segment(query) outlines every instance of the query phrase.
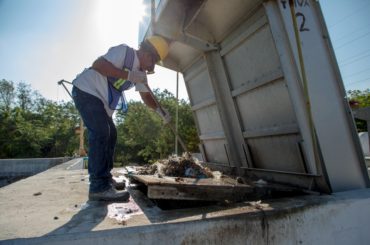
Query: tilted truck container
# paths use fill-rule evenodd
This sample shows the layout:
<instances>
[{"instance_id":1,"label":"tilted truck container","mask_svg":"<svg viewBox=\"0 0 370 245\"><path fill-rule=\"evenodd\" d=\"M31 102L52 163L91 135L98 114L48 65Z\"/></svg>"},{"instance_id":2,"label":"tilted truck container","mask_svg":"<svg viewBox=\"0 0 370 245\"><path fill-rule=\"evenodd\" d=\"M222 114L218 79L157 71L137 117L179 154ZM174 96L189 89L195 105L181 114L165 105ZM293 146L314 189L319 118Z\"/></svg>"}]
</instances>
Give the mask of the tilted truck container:
<instances>
[{"instance_id":1,"label":"tilted truck container","mask_svg":"<svg viewBox=\"0 0 370 245\"><path fill-rule=\"evenodd\" d=\"M163 61L163 66L183 74L197 128L201 143L200 148L204 159L204 163L214 168L244 176L263 179L275 182L293 185L305 189L329 193L347 190L366 188L369 186L369 178L341 77L320 7L318 1L306 0L289 1L285 0L268 1L250 0L156 0L145 2L152 5L152 19L141 25L139 41L153 34L162 35L170 41L170 51L168 57Z\"/></svg>"}]
</instances>

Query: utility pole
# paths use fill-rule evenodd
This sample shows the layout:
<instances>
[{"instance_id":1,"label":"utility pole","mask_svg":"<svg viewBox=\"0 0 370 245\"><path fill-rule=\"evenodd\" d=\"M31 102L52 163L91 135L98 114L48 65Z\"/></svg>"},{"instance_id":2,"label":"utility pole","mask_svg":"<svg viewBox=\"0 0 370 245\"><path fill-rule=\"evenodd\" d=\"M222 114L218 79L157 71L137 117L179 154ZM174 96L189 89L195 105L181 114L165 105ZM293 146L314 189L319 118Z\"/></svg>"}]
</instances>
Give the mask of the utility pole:
<instances>
[{"instance_id":1,"label":"utility pole","mask_svg":"<svg viewBox=\"0 0 370 245\"><path fill-rule=\"evenodd\" d=\"M80 123L79 140L79 155L81 156L85 156L87 155L85 150L84 147L84 124L82 118L80 118Z\"/></svg>"},{"instance_id":2,"label":"utility pole","mask_svg":"<svg viewBox=\"0 0 370 245\"><path fill-rule=\"evenodd\" d=\"M175 154L178 155L178 103L179 105L178 100L178 94L179 78L179 74L180 73L176 72L176 107L175 130L176 134L175 132Z\"/></svg>"}]
</instances>

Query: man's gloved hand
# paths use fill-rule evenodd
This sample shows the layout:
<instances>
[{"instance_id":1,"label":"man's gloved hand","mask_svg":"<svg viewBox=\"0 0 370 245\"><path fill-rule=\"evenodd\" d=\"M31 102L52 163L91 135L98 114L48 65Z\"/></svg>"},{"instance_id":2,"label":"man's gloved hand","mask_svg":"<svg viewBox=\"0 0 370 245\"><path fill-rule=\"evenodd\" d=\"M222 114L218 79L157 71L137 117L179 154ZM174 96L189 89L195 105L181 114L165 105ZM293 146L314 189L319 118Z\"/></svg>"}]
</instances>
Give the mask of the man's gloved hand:
<instances>
[{"instance_id":1,"label":"man's gloved hand","mask_svg":"<svg viewBox=\"0 0 370 245\"><path fill-rule=\"evenodd\" d=\"M168 124L171 120L171 117L168 111L169 110L167 110L163 108L157 107L156 112L157 112L160 117L161 115L161 117L164 122L164 124Z\"/></svg>"},{"instance_id":2,"label":"man's gloved hand","mask_svg":"<svg viewBox=\"0 0 370 245\"><path fill-rule=\"evenodd\" d=\"M141 71L137 71L133 70L134 71L129 71L128 73L128 77L127 79L132 82L137 83L147 83L147 76L145 72Z\"/></svg>"}]
</instances>

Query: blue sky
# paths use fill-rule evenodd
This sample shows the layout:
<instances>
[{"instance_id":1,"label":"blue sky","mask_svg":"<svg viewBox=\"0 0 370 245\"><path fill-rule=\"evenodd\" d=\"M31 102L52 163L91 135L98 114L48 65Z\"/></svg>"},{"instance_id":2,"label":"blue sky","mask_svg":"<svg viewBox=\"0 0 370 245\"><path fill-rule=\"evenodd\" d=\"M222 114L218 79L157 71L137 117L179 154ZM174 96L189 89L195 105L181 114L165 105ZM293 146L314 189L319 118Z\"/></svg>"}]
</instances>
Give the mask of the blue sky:
<instances>
[{"instance_id":1,"label":"blue sky","mask_svg":"<svg viewBox=\"0 0 370 245\"><path fill-rule=\"evenodd\" d=\"M0 0L0 79L6 79L15 82L23 81L31 84L32 88L39 91L45 97L55 100L70 100L62 87L57 86L57 81L64 79L70 81L85 68L90 66L95 59L106 52L110 46L125 43L137 49L138 23L144 10L140 0ZM370 88L370 14L370 0L320 0L321 4L344 82L346 90ZM163 68L156 68L156 74L149 77L149 82L152 87L166 88L175 94L175 73ZM185 87L182 79L180 79L180 98L187 98ZM128 99L139 99L137 93L132 92L128 95Z\"/></svg>"},{"instance_id":2,"label":"blue sky","mask_svg":"<svg viewBox=\"0 0 370 245\"><path fill-rule=\"evenodd\" d=\"M370 88L370 4L370 0L321 0L320 2L329 32L339 66L345 86L346 90L351 90L358 89L362 90Z\"/></svg>"}]
</instances>

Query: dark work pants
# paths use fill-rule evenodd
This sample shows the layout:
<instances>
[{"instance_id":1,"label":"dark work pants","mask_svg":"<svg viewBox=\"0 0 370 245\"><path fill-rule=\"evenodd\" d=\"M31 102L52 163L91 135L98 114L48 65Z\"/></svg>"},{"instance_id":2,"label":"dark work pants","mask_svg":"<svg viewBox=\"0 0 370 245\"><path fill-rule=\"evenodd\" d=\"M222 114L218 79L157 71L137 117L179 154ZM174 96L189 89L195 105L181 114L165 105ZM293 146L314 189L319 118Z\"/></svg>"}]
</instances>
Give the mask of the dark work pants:
<instances>
[{"instance_id":1,"label":"dark work pants","mask_svg":"<svg viewBox=\"0 0 370 245\"><path fill-rule=\"evenodd\" d=\"M88 130L89 147L88 154L88 170L90 177L90 185L89 192L99 192L104 191L110 188L112 176L110 172L113 167L113 159L115 146L117 138L117 133L116 128L111 117L109 117L104 107L103 103L99 98L82 91L76 87L73 87L72 96L76 106Z\"/></svg>"}]
</instances>

